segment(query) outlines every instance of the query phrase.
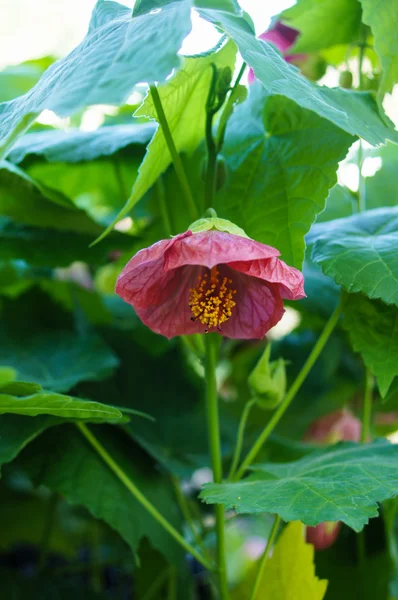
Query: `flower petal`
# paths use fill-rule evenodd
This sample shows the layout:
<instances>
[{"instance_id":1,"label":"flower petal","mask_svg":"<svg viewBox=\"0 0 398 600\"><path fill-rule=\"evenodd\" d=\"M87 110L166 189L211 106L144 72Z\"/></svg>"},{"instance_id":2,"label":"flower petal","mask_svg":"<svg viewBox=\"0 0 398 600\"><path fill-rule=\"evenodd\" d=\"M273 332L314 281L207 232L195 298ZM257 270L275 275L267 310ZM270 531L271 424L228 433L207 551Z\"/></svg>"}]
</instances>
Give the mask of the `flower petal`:
<instances>
[{"instance_id":1,"label":"flower petal","mask_svg":"<svg viewBox=\"0 0 398 600\"><path fill-rule=\"evenodd\" d=\"M235 261L248 261L271 258L280 255L279 250L247 238L228 233L215 230L200 232L193 234L189 230L184 237L174 238L177 242L171 247L167 248L165 255L165 270L171 270L184 265L201 265L211 268L216 265L228 263Z\"/></svg>"},{"instance_id":2,"label":"flower petal","mask_svg":"<svg viewBox=\"0 0 398 600\"><path fill-rule=\"evenodd\" d=\"M283 298L293 300L297 300L305 297L304 287L304 278L301 272L294 268L289 266L278 258L273 257L267 260L247 261L237 261L229 264L230 267L249 276L264 280L278 287L279 294Z\"/></svg>"},{"instance_id":3,"label":"flower petal","mask_svg":"<svg viewBox=\"0 0 398 600\"><path fill-rule=\"evenodd\" d=\"M282 317L284 313L283 303L277 289L268 285L259 279L248 276L242 273L233 272L229 267L220 268L221 276L227 274L232 280L232 287L236 289L237 293L234 299L236 302L232 315L228 321L222 325L222 335L226 337L240 339L261 339Z\"/></svg>"}]
</instances>

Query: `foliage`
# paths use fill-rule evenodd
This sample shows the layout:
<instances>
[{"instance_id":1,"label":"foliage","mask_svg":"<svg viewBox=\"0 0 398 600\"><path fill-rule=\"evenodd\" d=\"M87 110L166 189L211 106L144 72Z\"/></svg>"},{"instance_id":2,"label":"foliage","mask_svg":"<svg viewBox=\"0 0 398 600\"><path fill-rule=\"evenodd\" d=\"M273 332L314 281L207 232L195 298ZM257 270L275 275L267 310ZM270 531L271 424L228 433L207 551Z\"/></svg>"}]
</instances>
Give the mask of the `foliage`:
<instances>
[{"instance_id":1,"label":"foliage","mask_svg":"<svg viewBox=\"0 0 398 600\"><path fill-rule=\"evenodd\" d=\"M390 600L398 596L397 446L382 437L398 431L398 214L397 201L398 133L384 111L386 95L398 85L397 10L394 0L299 0L274 19L299 32L286 57L271 42L256 38L251 17L233 0L137 0L133 10L112 0L97 0L85 38L61 60L45 57L6 67L0 74L0 572L3 597L169 600L248 599ZM113 292L117 278L132 256L151 245L186 231L192 225L193 235L216 228L229 250L230 235L244 237L252 253L259 243L275 247L286 265L271 257L266 277L264 261L246 254L224 268L236 274L243 264L251 284L284 291L286 316L261 340L224 339L215 332L167 340L144 326L132 308ZM362 442L320 446L312 433L317 419L332 423L335 411L345 411L362 421ZM185 286L184 268L168 264L180 257L166 251L157 265L156 278L147 280L149 309ZM197 55L182 56L181 45L198 22L197 14L219 33L218 45ZM343 521L336 544L319 553L304 541L305 526L326 521ZM326 79L308 75L303 60L313 65L322 60L328 67ZM178 320L182 310L190 324L189 302L182 296L167 318ZM44 109L66 118L62 128L41 123ZM88 109L101 115L96 130L86 131ZM293 301L302 277L293 267L303 272L306 298ZM277 531L278 536L260 559L265 539ZM248 329L260 313L246 308ZM180 264L196 263L188 249ZM168 268L174 274L163 287L161 277ZM276 531L270 525L276 514L283 520ZM257 80L246 84L248 66ZM215 249L200 247L200 253L214 255ZM348 87L329 87L332 78ZM143 251L139 268L148 268Z\"/></svg>"}]
</instances>

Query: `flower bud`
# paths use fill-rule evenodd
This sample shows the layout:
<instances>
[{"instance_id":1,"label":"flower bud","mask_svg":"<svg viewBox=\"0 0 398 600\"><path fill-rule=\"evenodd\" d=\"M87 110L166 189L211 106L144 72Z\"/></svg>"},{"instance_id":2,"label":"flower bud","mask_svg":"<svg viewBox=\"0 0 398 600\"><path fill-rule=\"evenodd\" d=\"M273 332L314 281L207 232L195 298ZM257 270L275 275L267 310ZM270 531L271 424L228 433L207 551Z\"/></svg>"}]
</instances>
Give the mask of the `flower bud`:
<instances>
[{"instance_id":1,"label":"flower bud","mask_svg":"<svg viewBox=\"0 0 398 600\"><path fill-rule=\"evenodd\" d=\"M274 408L279 405L285 395L286 387L286 380L285 363L284 359L280 358L275 361L270 362L271 345L268 344L262 356L248 378L248 382L253 394L253 398L260 407L266 410Z\"/></svg>"},{"instance_id":2,"label":"flower bud","mask_svg":"<svg viewBox=\"0 0 398 600\"><path fill-rule=\"evenodd\" d=\"M341 528L341 521L335 522L328 521L318 524L317 526L311 527L307 526L306 531L306 541L312 544L317 551L326 549L333 545L337 538Z\"/></svg>"},{"instance_id":3,"label":"flower bud","mask_svg":"<svg viewBox=\"0 0 398 600\"><path fill-rule=\"evenodd\" d=\"M329 414L322 417L313 422L309 428L304 438L307 441L316 442L322 444L330 444L345 440L359 441L361 432L361 423L348 409L343 409Z\"/></svg>"}]
</instances>

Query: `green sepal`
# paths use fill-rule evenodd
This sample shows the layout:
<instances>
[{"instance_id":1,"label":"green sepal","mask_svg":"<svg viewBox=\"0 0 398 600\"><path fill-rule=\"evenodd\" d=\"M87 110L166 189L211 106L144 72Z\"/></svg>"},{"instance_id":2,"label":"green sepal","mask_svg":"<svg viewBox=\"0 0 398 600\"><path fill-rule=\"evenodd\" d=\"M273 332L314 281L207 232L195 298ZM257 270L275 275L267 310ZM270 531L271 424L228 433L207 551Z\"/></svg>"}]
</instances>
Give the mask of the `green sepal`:
<instances>
[{"instance_id":1,"label":"green sepal","mask_svg":"<svg viewBox=\"0 0 398 600\"><path fill-rule=\"evenodd\" d=\"M208 231L214 229L247 238L249 238L245 231L236 225L232 222L228 220L215 217L208 217L195 220L188 228L191 232L196 233L203 231Z\"/></svg>"}]
</instances>

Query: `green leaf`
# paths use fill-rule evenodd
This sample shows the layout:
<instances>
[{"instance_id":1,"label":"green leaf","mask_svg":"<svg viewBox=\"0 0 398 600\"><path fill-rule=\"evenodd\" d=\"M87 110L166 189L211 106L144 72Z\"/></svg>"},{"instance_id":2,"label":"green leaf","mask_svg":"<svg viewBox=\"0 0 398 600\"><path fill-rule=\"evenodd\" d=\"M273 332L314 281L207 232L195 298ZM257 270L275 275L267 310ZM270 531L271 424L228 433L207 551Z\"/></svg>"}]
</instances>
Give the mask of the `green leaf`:
<instances>
[{"instance_id":1,"label":"green leaf","mask_svg":"<svg viewBox=\"0 0 398 600\"><path fill-rule=\"evenodd\" d=\"M339 44L350 44L358 41L361 21L361 3L357 0L299 0L295 5L281 13L280 17L283 22L298 30L300 34L290 53L302 53L318 51Z\"/></svg>"},{"instance_id":2,"label":"green leaf","mask_svg":"<svg viewBox=\"0 0 398 600\"><path fill-rule=\"evenodd\" d=\"M124 124L102 127L94 131L87 132L78 129L65 131L57 130L42 131L29 133L18 141L8 157L9 161L18 164L31 155L42 156L49 162L58 162L75 163L83 161L91 161L100 157L114 155L118 150L131 146L145 146L150 140L155 130L154 123L125 125Z\"/></svg>"},{"instance_id":3,"label":"green leaf","mask_svg":"<svg viewBox=\"0 0 398 600\"><path fill-rule=\"evenodd\" d=\"M289 599L300 600L322 600L325 595L328 583L326 580L321 580L315 575L314 558L314 549L312 545L305 542L304 537L303 525L299 522L293 522L288 524L280 536L271 557L268 561L263 572L258 596L262 600L285 600Z\"/></svg>"},{"instance_id":4,"label":"green leaf","mask_svg":"<svg viewBox=\"0 0 398 600\"><path fill-rule=\"evenodd\" d=\"M378 105L375 100L370 94L320 86L310 82L300 74L297 68L287 63L273 45L256 38L254 32L243 18L238 17L219 11L204 10L200 12L203 17L211 22L221 25L222 29L229 34L237 45L242 57L253 70L256 76L262 83L269 94L280 94L292 99L301 106L311 110L330 121L348 133L362 137L370 143L376 145L382 143L387 139L398 141L398 132L394 131L392 125L386 126L386 116L380 116Z\"/></svg>"},{"instance_id":5,"label":"green leaf","mask_svg":"<svg viewBox=\"0 0 398 600\"><path fill-rule=\"evenodd\" d=\"M235 45L231 42L225 45L218 52L199 57L185 59L182 68L172 80L159 87L158 91L174 143L178 152L185 152L191 154L197 147L204 136L206 115L205 107L212 75L212 63L218 68L229 66L233 68L236 52ZM161 127L159 127L149 145L131 194L125 206L117 218L124 216L144 195L171 163L171 156ZM150 93L140 108L136 111L135 116L145 116L157 120L157 114Z\"/></svg>"},{"instance_id":6,"label":"green leaf","mask_svg":"<svg viewBox=\"0 0 398 600\"><path fill-rule=\"evenodd\" d=\"M398 41L396 33L398 26L398 6L395 0L383 0L383 2L375 2L372 0L360 0L363 11L363 21L371 27L374 38L374 45L381 62L383 70L383 74L378 93L379 99L382 100L386 92L390 92L393 86L398 80Z\"/></svg>"},{"instance_id":7,"label":"green leaf","mask_svg":"<svg viewBox=\"0 0 398 600\"><path fill-rule=\"evenodd\" d=\"M324 274L334 278L335 282L343 287L351 293L361 292L373 299L380 299L389 304L398 305L398 207L377 209L348 217L314 225L307 239L308 244L313 244L312 257L315 263L321 265Z\"/></svg>"},{"instance_id":8,"label":"green leaf","mask_svg":"<svg viewBox=\"0 0 398 600\"><path fill-rule=\"evenodd\" d=\"M117 357L101 338L95 334L81 335L73 333L67 330L58 329L51 331L28 329L29 323L25 322L24 326L18 327L4 325L0 331L0 364L14 368L21 379L39 384L44 388L59 392L66 392L81 381L104 379L118 366L119 362Z\"/></svg>"},{"instance_id":9,"label":"green leaf","mask_svg":"<svg viewBox=\"0 0 398 600\"><path fill-rule=\"evenodd\" d=\"M14 414L34 417L40 415L50 415L70 419L87 420L91 422L110 422L121 419L122 414L118 409L100 403L87 400L83 400L55 393L43 391L31 396L21 397L13 396L6 394L0 392L0 414Z\"/></svg>"},{"instance_id":10,"label":"green leaf","mask_svg":"<svg viewBox=\"0 0 398 600\"><path fill-rule=\"evenodd\" d=\"M5 387L16 379L17 375L17 371L14 368L6 366L0 366L0 388L4 388Z\"/></svg>"},{"instance_id":11,"label":"green leaf","mask_svg":"<svg viewBox=\"0 0 398 600\"><path fill-rule=\"evenodd\" d=\"M41 227L50 227L62 231L72 231L94 235L101 230L83 211L79 210L64 196L44 188L23 171L13 164L3 161L0 165L0 212L3 217L7 216L19 223Z\"/></svg>"},{"instance_id":12,"label":"green leaf","mask_svg":"<svg viewBox=\"0 0 398 600\"><path fill-rule=\"evenodd\" d=\"M354 195L350 191L349 189L337 184L330 190L325 209L317 216L317 222L323 222L349 216L357 212L357 202Z\"/></svg>"},{"instance_id":13,"label":"green leaf","mask_svg":"<svg viewBox=\"0 0 398 600\"><path fill-rule=\"evenodd\" d=\"M192 6L189 1L171 3L160 11L132 18L132 10L115 2L98 0L93 12L88 33L80 45L64 58L58 61L48 69L34 88L24 96L0 105L0 142L6 140L23 121L34 118L45 109L53 110L57 115L66 116L71 115L83 107L95 104L122 104L126 101L134 86L140 82L164 81L173 69L179 67L180 60L177 54L184 39L191 29L190 11Z\"/></svg>"},{"instance_id":14,"label":"green leaf","mask_svg":"<svg viewBox=\"0 0 398 600\"><path fill-rule=\"evenodd\" d=\"M362 294L350 294L344 305L344 314L343 325L348 332L354 350L362 355L366 365L377 378L381 396L385 397L395 376L398 376L398 308L384 303L378 300L371 300Z\"/></svg>"},{"instance_id":15,"label":"green leaf","mask_svg":"<svg viewBox=\"0 0 398 600\"><path fill-rule=\"evenodd\" d=\"M378 208L384 206L398 206L398 187L396 184L398 161L398 148L395 144L389 143L377 150L376 156L382 158L382 167L376 172L374 176L365 178L365 193L366 205L368 209Z\"/></svg>"},{"instance_id":16,"label":"green leaf","mask_svg":"<svg viewBox=\"0 0 398 600\"><path fill-rule=\"evenodd\" d=\"M34 266L41 267L66 267L75 261L82 261L92 266L106 262L109 258L109 253L115 250L124 250L131 249L134 244L134 238L120 233L114 232L100 245L89 247L93 239L93 235L63 231L59 231L55 229L46 229L18 224L6 218L0 217L0 252L2 259L11 260L21 259Z\"/></svg>"},{"instance_id":17,"label":"green leaf","mask_svg":"<svg viewBox=\"0 0 398 600\"><path fill-rule=\"evenodd\" d=\"M299 460L291 463L254 465L255 473L240 483L206 485L201 493L201 498L208 503L225 504L228 509L233 508L239 513L254 513L269 512L279 514L284 521L299 520L306 524L313 526L325 521L343 521L356 531L360 531L370 518L378 515L377 503L394 496L398 493L398 476L397 472L398 446L382 441L377 441L371 444L356 445L352 443L339 444L310 454Z\"/></svg>"},{"instance_id":18,"label":"green leaf","mask_svg":"<svg viewBox=\"0 0 398 600\"><path fill-rule=\"evenodd\" d=\"M4 464L10 462L34 439L38 436L46 429L61 422L60 420L54 417L46 416L32 418L28 418L16 415L2 415L0 419L0 467Z\"/></svg>"},{"instance_id":19,"label":"green leaf","mask_svg":"<svg viewBox=\"0 0 398 600\"><path fill-rule=\"evenodd\" d=\"M0 102L4 102L9 101L16 97L26 93L32 87L36 84L45 70L52 64L54 59L50 57L43 57L43 58L27 61L18 65L9 66L0 72Z\"/></svg>"},{"instance_id":20,"label":"green leaf","mask_svg":"<svg viewBox=\"0 0 398 600\"><path fill-rule=\"evenodd\" d=\"M102 519L118 532L129 545L135 554L138 550L139 542L144 537L148 538L152 546L162 552L169 562L182 565L184 553L174 540L134 498L131 494L77 429L72 426L64 425L46 433L18 459L17 465L33 477L35 481L63 494L70 503L83 505L97 518ZM137 449L128 438L113 428L97 427L90 428L95 436L110 454L120 468L173 526L180 530L180 517L171 487L168 482Z\"/></svg>"},{"instance_id":21,"label":"green leaf","mask_svg":"<svg viewBox=\"0 0 398 600\"><path fill-rule=\"evenodd\" d=\"M329 189L335 184L338 163L345 155L352 141L351 137L328 121L280 96L269 98L260 85L253 84L247 101L237 107L229 123L223 153L227 161L229 173L227 183L216 198L216 209L220 215L238 223L250 237L278 248L287 263L300 268L304 257L304 237L316 217L324 208Z\"/></svg>"},{"instance_id":22,"label":"green leaf","mask_svg":"<svg viewBox=\"0 0 398 600\"><path fill-rule=\"evenodd\" d=\"M5 385L0 388L0 393L15 396L28 396L42 391L42 387L36 383L21 381L13 381ZM3 369L8 367L0 367Z\"/></svg>"}]
</instances>

